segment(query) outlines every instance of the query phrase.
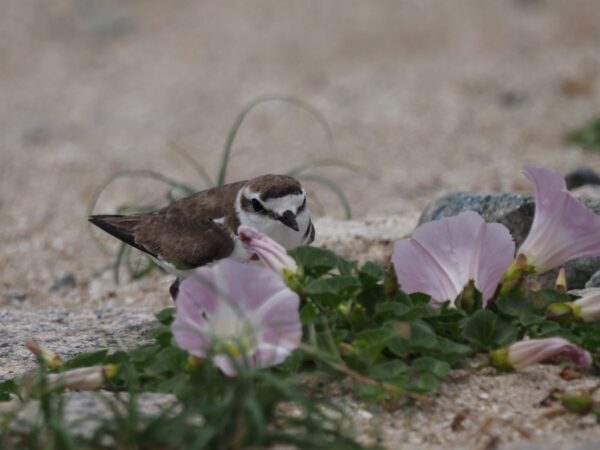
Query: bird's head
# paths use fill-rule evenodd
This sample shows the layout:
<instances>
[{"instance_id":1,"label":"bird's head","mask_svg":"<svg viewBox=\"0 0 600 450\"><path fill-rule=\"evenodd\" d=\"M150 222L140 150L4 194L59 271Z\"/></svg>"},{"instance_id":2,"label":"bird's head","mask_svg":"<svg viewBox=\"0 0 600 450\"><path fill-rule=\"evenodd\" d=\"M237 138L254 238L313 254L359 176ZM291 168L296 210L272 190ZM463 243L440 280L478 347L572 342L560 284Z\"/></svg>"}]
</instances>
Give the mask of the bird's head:
<instances>
[{"instance_id":1,"label":"bird's head","mask_svg":"<svg viewBox=\"0 0 600 450\"><path fill-rule=\"evenodd\" d=\"M306 194L299 181L290 176L282 175L264 175L251 180L240 190L236 204L236 208L240 224L253 227L275 240L285 247L289 248L312 242L314 234L306 201Z\"/></svg>"}]
</instances>

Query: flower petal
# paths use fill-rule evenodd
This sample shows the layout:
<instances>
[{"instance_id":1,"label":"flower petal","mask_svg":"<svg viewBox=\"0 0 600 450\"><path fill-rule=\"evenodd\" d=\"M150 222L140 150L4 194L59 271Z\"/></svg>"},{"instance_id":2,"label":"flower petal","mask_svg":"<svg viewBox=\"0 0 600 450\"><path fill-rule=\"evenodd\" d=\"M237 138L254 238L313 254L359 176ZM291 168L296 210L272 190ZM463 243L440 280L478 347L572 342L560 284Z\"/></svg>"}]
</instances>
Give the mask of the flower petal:
<instances>
[{"instance_id":1,"label":"flower petal","mask_svg":"<svg viewBox=\"0 0 600 450\"><path fill-rule=\"evenodd\" d=\"M565 180L560 173L541 167L525 166L523 172L533 185L535 193L535 212L532 225L527 237L519 249L518 253L526 255L528 263L534 266L537 272L541 273L558 266L570 260L583 257L600 256L600 217L587 208L567 191Z\"/></svg>"},{"instance_id":2,"label":"flower petal","mask_svg":"<svg viewBox=\"0 0 600 450\"><path fill-rule=\"evenodd\" d=\"M493 295L503 273L514 256L514 244L507 229L501 224L486 224L479 214L468 210L455 217L445 218L422 225L415 231L411 239L395 242L392 260L400 286L406 293L421 292L429 294L434 302L442 302L446 300L454 300L471 278L475 280L475 286L482 292L484 301L488 300Z\"/></svg>"},{"instance_id":3,"label":"flower petal","mask_svg":"<svg viewBox=\"0 0 600 450\"><path fill-rule=\"evenodd\" d=\"M177 298L177 307L185 310L187 314L195 320L197 320L201 311L211 314L215 313L218 303L218 297L214 287L216 282L214 271L207 267L202 267L197 269L189 276L181 281L179 287L179 292Z\"/></svg>"},{"instance_id":4,"label":"flower petal","mask_svg":"<svg viewBox=\"0 0 600 450\"><path fill-rule=\"evenodd\" d=\"M215 267L216 282L228 299L232 301L247 314L252 314L256 311L275 293L284 289L288 289L283 280L279 275L258 265L240 263L231 259L221 260Z\"/></svg>"},{"instance_id":5,"label":"flower petal","mask_svg":"<svg viewBox=\"0 0 600 450\"><path fill-rule=\"evenodd\" d=\"M271 367L282 363L291 354L291 350L284 347L265 343L260 345L253 356L254 365L258 367Z\"/></svg>"}]
</instances>

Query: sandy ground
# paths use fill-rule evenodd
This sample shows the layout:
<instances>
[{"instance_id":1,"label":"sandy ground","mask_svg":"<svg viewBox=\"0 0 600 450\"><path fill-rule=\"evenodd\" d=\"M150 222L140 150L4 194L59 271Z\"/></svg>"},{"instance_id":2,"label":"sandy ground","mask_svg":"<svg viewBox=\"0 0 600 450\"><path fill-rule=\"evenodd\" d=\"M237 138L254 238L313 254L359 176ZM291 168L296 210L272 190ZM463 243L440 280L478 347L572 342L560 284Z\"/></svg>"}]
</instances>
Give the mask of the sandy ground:
<instances>
[{"instance_id":1,"label":"sandy ground","mask_svg":"<svg viewBox=\"0 0 600 450\"><path fill-rule=\"evenodd\" d=\"M482 0L324 1L282 2L274 0L215 2L142 0L57 0L51 3L36 0L28 2L4 2L0 16L0 261L0 308L29 309L117 304L132 309L156 308L169 303L162 293L169 281L157 274L133 285L114 286L108 273L99 278L92 275L111 261L91 242L85 222L86 208L97 186L119 169L150 169L204 187L190 164L173 149L183 147L215 174L226 134L237 113L249 101L264 94L290 94L312 104L328 119L335 140L332 149L327 146L324 133L311 116L286 104L267 103L248 116L235 143L236 154L227 177L231 181L267 172L280 172L315 158L339 158L360 166L367 175L357 175L337 168L317 171L340 183L351 200L355 216L398 215L409 224L430 200L457 189L496 191L528 188L518 170L523 163L545 164L565 172L582 165L600 168L600 157L563 144L562 135L600 111L600 11L597 0ZM119 204L155 201L163 194L162 184L136 179L117 183L103 196L96 212L112 212ZM338 204L317 184L307 185L327 215L342 216ZM77 280L76 289L49 291L53 281L71 273ZM398 229L398 238L411 227Z\"/></svg>"}]
</instances>

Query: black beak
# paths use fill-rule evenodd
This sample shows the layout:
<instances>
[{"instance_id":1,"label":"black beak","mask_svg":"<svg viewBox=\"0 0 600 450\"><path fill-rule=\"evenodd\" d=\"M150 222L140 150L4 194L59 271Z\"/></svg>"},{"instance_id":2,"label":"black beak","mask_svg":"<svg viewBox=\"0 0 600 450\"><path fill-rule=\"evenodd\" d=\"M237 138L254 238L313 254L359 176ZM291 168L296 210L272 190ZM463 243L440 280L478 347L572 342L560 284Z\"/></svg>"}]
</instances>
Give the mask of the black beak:
<instances>
[{"instance_id":1,"label":"black beak","mask_svg":"<svg viewBox=\"0 0 600 450\"><path fill-rule=\"evenodd\" d=\"M299 227L297 221L296 222L296 217L292 211L288 210L284 212L284 213L279 219L283 224L291 228L296 231L299 231Z\"/></svg>"}]
</instances>

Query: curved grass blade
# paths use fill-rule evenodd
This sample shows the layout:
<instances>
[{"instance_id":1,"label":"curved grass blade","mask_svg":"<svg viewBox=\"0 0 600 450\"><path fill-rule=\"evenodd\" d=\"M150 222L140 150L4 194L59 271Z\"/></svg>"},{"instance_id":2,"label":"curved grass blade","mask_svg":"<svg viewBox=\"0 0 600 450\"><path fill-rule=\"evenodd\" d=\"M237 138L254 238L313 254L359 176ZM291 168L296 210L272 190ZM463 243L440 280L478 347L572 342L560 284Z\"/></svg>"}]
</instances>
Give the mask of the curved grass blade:
<instances>
[{"instance_id":1,"label":"curved grass blade","mask_svg":"<svg viewBox=\"0 0 600 450\"><path fill-rule=\"evenodd\" d=\"M118 285L120 280L120 268L126 255L130 248L124 243L120 243L120 244L114 263L112 268L113 272L113 278L116 285Z\"/></svg>"},{"instance_id":2,"label":"curved grass blade","mask_svg":"<svg viewBox=\"0 0 600 450\"><path fill-rule=\"evenodd\" d=\"M207 188L211 188L215 186L214 182L202 164L197 161L182 147L174 141L169 141L169 145L184 159L190 164L202 179L205 184L206 184Z\"/></svg>"},{"instance_id":3,"label":"curved grass blade","mask_svg":"<svg viewBox=\"0 0 600 450\"><path fill-rule=\"evenodd\" d=\"M297 176L306 171L314 168L323 167L334 167L343 168L348 170L357 174L364 175L370 179L374 178L365 171L365 170L360 167L356 165L342 160L334 159L322 159L320 160L310 161L310 162L300 165L288 171L287 174L291 176Z\"/></svg>"},{"instance_id":4,"label":"curved grass blade","mask_svg":"<svg viewBox=\"0 0 600 450\"><path fill-rule=\"evenodd\" d=\"M346 219L352 219L352 212L350 204L345 194L341 188L334 182L324 177L317 175L311 175L301 175L296 177L300 180L312 181L322 185L328 189L335 194L344 209Z\"/></svg>"},{"instance_id":5,"label":"curved grass blade","mask_svg":"<svg viewBox=\"0 0 600 450\"><path fill-rule=\"evenodd\" d=\"M283 95L270 95L259 97L248 103L236 117L233 124L228 133L224 147L222 160L220 166L217 182L217 186L221 186L225 184L227 168L230 160L233 142L245 118L253 109L259 105L270 102L284 102L300 108L306 111L315 118L322 127L325 132L328 146L331 147L333 142L333 136L330 128L324 116L315 108L309 104L301 100L291 96Z\"/></svg>"},{"instance_id":6,"label":"curved grass blade","mask_svg":"<svg viewBox=\"0 0 600 450\"><path fill-rule=\"evenodd\" d=\"M189 195L195 192L194 188L184 183L150 170L123 170L114 174L97 189L94 194L86 211L86 215L88 216L92 214L100 197L106 188L115 181L122 178L135 177L150 178L164 183ZM88 222L88 231L89 229L93 241L100 250L106 254L114 255L97 237L94 233L92 224Z\"/></svg>"},{"instance_id":7,"label":"curved grass blade","mask_svg":"<svg viewBox=\"0 0 600 450\"><path fill-rule=\"evenodd\" d=\"M129 276L131 280L136 280L141 278L145 276L151 272L156 266L154 262L148 257L143 254L133 254L136 253L141 253L129 251L125 261Z\"/></svg>"}]
</instances>

